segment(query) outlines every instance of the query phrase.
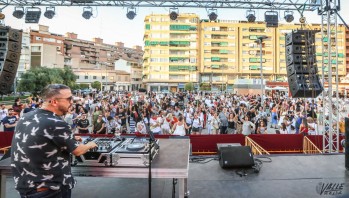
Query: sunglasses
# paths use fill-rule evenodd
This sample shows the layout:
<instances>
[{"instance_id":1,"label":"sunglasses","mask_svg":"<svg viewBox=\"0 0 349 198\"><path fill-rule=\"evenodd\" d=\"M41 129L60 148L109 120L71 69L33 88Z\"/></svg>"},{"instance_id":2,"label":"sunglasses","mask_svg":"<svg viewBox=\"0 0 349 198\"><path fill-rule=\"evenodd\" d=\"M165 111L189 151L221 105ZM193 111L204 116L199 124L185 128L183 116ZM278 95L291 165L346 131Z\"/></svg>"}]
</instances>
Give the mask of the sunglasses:
<instances>
[{"instance_id":1,"label":"sunglasses","mask_svg":"<svg viewBox=\"0 0 349 198\"><path fill-rule=\"evenodd\" d=\"M57 99L64 99L69 101L73 100L73 96L71 96L67 98L54 98Z\"/></svg>"}]
</instances>

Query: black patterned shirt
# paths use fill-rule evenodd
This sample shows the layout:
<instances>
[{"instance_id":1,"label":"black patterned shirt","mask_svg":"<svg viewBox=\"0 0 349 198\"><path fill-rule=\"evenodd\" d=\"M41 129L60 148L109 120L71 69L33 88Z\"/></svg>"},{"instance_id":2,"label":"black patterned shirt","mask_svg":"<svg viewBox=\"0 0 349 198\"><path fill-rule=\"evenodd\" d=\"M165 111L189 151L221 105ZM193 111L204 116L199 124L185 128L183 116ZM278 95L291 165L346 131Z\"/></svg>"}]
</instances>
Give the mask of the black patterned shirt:
<instances>
[{"instance_id":1,"label":"black patterned shirt","mask_svg":"<svg viewBox=\"0 0 349 198\"><path fill-rule=\"evenodd\" d=\"M11 166L16 188L20 193L25 193L37 188L41 188L45 187L54 190L60 189L61 185L69 186L69 188L73 188L76 183L71 173L70 158L70 153L76 149L79 144L73 137L72 133L68 124L60 117L54 114L53 112L41 109L37 109L23 115L19 120L17 124L12 142L11 157Z\"/></svg>"}]
</instances>

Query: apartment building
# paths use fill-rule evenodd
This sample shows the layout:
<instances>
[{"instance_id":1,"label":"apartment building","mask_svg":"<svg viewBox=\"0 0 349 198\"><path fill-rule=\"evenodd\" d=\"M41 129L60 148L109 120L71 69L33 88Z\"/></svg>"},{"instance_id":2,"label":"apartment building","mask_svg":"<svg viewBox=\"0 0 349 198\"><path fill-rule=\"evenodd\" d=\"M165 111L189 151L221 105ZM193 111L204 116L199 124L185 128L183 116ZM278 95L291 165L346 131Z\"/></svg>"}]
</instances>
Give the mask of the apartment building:
<instances>
[{"instance_id":1,"label":"apartment building","mask_svg":"<svg viewBox=\"0 0 349 198\"><path fill-rule=\"evenodd\" d=\"M38 30L30 29L30 34L31 60L30 67L38 67L42 66L52 68L64 68L64 42L63 44L64 39L63 35L61 35L49 32L49 27L42 25L38 25Z\"/></svg>"},{"instance_id":2,"label":"apartment building","mask_svg":"<svg viewBox=\"0 0 349 198\"><path fill-rule=\"evenodd\" d=\"M22 34L22 46L20 59L17 72L17 76L19 79L22 75L24 73L28 70L30 69L31 57L30 40L30 33L25 31L23 31Z\"/></svg>"},{"instance_id":3,"label":"apartment building","mask_svg":"<svg viewBox=\"0 0 349 198\"><path fill-rule=\"evenodd\" d=\"M245 79L256 85L260 83L261 64L260 55L262 53L262 66L263 77L264 81L275 82L287 82L286 72L285 49L285 33L289 32L295 29L302 29L301 25L292 23L286 24L281 24L276 28L267 28L264 22L249 23L245 21L223 20L211 21L203 19L199 21L196 15L181 14L175 22L168 19L168 15L150 15L145 18L145 34L144 39L145 43L144 64L144 69L143 73L146 77L146 81L148 90L155 90L170 89L173 91L171 82L173 74L170 70L172 62L170 48L161 46L168 34L173 34L168 29L174 24L180 21L189 21L195 16L197 31L190 32L190 29L183 31L184 35L190 34L192 38L197 37L197 53L196 60L197 69L195 78L190 78L189 82L194 82L197 84L209 86L213 90L232 90L233 86L238 80ZM342 77L346 75L346 43L345 27L339 24L337 34L337 40L338 58L338 74ZM317 60L319 71L324 67L325 73L328 72L328 60L324 59L324 63L322 63L322 40L325 46L327 41L323 39L321 33L316 34L316 48ZM188 83L188 76L191 77L189 72L179 72L174 74L176 75L179 91L182 84ZM260 53L260 45L254 41L261 36L267 36L262 45L262 51ZM321 30L319 24L310 24L302 28ZM181 51L187 52L196 51L190 46L181 46ZM157 76L159 68L163 69L162 76ZM160 68L156 61L162 61ZM163 70L169 68L169 75ZM153 35L160 37L159 39L152 38ZM187 41L192 42L187 39L181 42ZM159 51L160 55L154 53ZM161 60L155 59L161 57ZM159 87L157 83L161 82ZM335 67L334 62L332 67Z\"/></svg>"},{"instance_id":4,"label":"apartment building","mask_svg":"<svg viewBox=\"0 0 349 198\"><path fill-rule=\"evenodd\" d=\"M199 17L195 14L182 14L178 16L177 20L171 20L168 15L158 14L150 15L145 18L145 25L143 66L143 82L147 83L147 89L154 91L170 91L184 90L184 84L190 82L198 82L199 76L198 67L199 69L199 40L198 33Z\"/></svg>"},{"instance_id":5,"label":"apartment building","mask_svg":"<svg viewBox=\"0 0 349 198\"><path fill-rule=\"evenodd\" d=\"M139 72L132 72L138 68L141 68L142 58L143 54L142 47L138 46L134 46L133 48L128 48L124 46L124 43L120 42L116 42L115 45L105 44L101 38L94 38L90 41L79 39L77 34L73 33L67 33L64 40L65 52L65 57L64 62L66 67L71 67L78 76L77 83L91 83L94 81L99 81L104 82L102 90L133 90L142 86L141 80L142 76ZM120 58L127 61L126 65L132 66L132 70L122 70L126 68L118 67L116 63ZM119 77L117 74L113 75L117 71L122 71ZM127 78L127 84L124 83Z\"/></svg>"}]
</instances>

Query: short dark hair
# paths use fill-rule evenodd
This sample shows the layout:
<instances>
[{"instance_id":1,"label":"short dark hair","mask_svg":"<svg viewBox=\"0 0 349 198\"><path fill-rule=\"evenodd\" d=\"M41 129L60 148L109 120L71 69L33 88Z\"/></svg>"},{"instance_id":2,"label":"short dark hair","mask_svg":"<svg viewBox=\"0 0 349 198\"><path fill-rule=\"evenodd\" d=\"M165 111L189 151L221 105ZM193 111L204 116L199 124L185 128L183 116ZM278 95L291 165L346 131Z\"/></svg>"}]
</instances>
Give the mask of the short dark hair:
<instances>
[{"instance_id":1,"label":"short dark hair","mask_svg":"<svg viewBox=\"0 0 349 198\"><path fill-rule=\"evenodd\" d=\"M49 99L52 98L52 97L60 94L60 90L67 89L71 90L70 89L68 86L61 84L50 84L46 86L41 92L41 96L43 100Z\"/></svg>"}]
</instances>

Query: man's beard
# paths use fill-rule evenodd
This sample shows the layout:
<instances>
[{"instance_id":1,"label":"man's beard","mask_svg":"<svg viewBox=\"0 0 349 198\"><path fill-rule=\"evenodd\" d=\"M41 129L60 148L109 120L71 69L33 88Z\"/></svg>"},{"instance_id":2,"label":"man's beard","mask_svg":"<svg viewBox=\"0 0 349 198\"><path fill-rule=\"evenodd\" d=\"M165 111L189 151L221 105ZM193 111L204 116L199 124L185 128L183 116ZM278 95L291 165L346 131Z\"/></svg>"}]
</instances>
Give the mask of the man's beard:
<instances>
[{"instance_id":1,"label":"man's beard","mask_svg":"<svg viewBox=\"0 0 349 198\"><path fill-rule=\"evenodd\" d=\"M61 106L57 109L62 113L62 115L66 115L69 111L69 109L70 109L72 105L68 106L70 107L65 108Z\"/></svg>"}]
</instances>

